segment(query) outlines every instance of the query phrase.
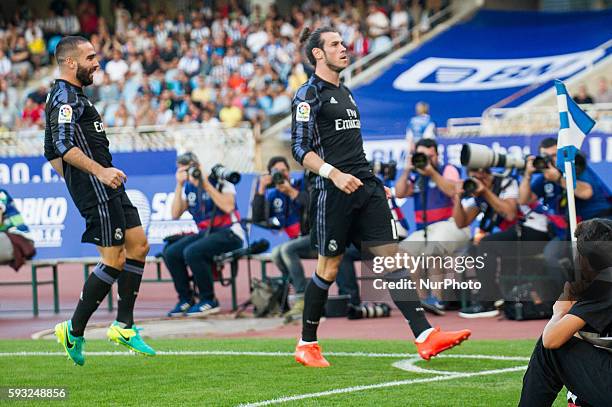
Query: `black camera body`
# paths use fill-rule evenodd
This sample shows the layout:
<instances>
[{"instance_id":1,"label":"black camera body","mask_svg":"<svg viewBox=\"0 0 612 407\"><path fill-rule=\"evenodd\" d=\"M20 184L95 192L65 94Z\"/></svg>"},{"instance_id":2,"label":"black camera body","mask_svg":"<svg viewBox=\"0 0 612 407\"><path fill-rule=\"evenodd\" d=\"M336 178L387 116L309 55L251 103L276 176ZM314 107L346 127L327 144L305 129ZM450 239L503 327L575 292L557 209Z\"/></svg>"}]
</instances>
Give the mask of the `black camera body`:
<instances>
[{"instance_id":1,"label":"black camera body","mask_svg":"<svg viewBox=\"0 0 612 407\"><path fill-rule=\"evenodd\" d=\"M271 175L272 177L272 184L275 186L277 186L283 183L285 180L286 179L284 175L281 171L273 170L272 171Z\"/></svg>"},{"instance_id":2,"label":"black camera body","mask_svg":"<svg viewBox=\"0 0 612 407\"><path fill-rule=\"evenodd\" d=\"M420 152L417 152L413 154L411 158L411 162L414 168L422 170L423 169L428 165L429 161L429 157L424 153Z\"/></svg>"},{"instance_id":3,"label":"black camera body","mask_svg":"<svg viewBox=\"0 0 612 407\"><path fill-rule=\"evenodd\" d=\"M270 174L272 179L272 182L266 186L266 189L270 189L275 188L281 184L286 180L286 178L281 171L274 169L272 169Z\"/></svg>"},{"instance_id":4,"label":"black camera body","mask_svg":"<svg viewBox=\"0 0 612 407\"><path fill-rule=\"evenodd\" d=\"M463 184L464 196L469 197L469 196L473 196L478 187L478 185L474 178L469 178L465 180L464 180Z\"/></svg>"},{"instance_id":5,"label":"black camera body","mask_svg":"<svg viewBox=\"0 0 612 407\"><path fill-rule=\"evenodd\" d=\"M540 172L550 167L553 163L552 157L547 155L543 155L545 156L535 156L533 161L533 165L537 172Z\"/></svg>"},{"instance_id":6,"label":"black camera body","mask_svg":"<svg viewBox=\"0 0 612 407\"><path fill-rule=\"evenodd\" d=\"M217 164L211 168L211 178L218 181L221 180L227 181L233 184L237 184L241 179L241 174L235 171L231 171L221 164Z\"/></svg>"},{"instance_id":7,"label":"black camera body","mask_svg":"<svg viewBox=\"0 0 612 407\"><path fill-rule=\"evenodd\" d=\"M187 169L188 175L195 179L201 179L202 175L202 173L200 169L197 166L193 165L195 166L191 166Z\"/></svg>"},{"instance_id":8,"label":"black camera body","mask_svg":"<svg viewBox=\"0 0 612 407\"><path fill-rule=\"evenodd\" d=\"M392 181L396 179L397 173L397 161L391 160L386 163L379 161L374 161L369 164L371 168L373 173L381 177L386 181Z\"/></svg>"}]
</instances>

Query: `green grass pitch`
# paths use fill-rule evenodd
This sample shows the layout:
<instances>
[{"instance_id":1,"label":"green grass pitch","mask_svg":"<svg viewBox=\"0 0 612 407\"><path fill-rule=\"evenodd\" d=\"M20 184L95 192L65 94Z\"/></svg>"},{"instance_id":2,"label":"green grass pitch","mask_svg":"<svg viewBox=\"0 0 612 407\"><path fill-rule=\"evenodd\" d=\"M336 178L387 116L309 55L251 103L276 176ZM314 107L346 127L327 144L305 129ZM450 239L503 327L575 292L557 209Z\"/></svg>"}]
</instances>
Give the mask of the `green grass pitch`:
<instances>
[{"instance_id":1,"label":"green grass pitch","mask_svg":"<svg viewBox=\"0 0 612 407\"><path fill-rule=\"evenodd\" d=\"M148 341L159 351L192 352L192 354L162 354L152 358L125 354L113 356L89 354L84 367L75 366L63 356L55 355L62 350L57 343L50 341L0 340L0 387L67 387L69 396L66 401L0 401L0 404L92 406L96 405L147 406L159 405L230 406L301 396L301 399L285 401L282 405L305 406L517 406L524 370L475 375L473 373L525 366L535 341L467 341L456 349L443 354L459 357L438 357L429 362L419 361L413 364L422 369L462 373L467 377L401 370L392 364L415 356L415 346L405 341L326 340L321 342L333 367L326 369L304 368L296 363L290 355L246 355L239 352L272 352L291 353L295 345L294 340L258 339L170 339ZM124 348L119 348L107 342L91 340L86 343L86 352L124 352ZM462 357L462 355L481 355L521 357L518 361ZM54 352L48 355L5 355L14 352ZM566 406L564 390L554 406ZM354 353L407 355L359 355ZM397 381L410 381L399 385L389 385ZM335 394L325 393L343 388ZM236 353L220 354L223 350ZM355 386L367 386L363 390Z\"/></svg>"}]
</instances>

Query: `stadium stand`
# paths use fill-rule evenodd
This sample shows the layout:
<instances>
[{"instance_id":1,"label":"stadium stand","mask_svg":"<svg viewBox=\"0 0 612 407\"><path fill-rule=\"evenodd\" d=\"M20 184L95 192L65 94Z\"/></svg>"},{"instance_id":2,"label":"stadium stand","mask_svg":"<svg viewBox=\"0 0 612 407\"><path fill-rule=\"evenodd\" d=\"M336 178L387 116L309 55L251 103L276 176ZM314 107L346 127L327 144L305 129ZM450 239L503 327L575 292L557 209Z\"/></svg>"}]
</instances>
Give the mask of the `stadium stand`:
<instances>
[{"instance_id":1,"label":"stadium stand","mask_svg":"<svg viewBox=\"0 0 612 407\"><path fill-rule=\"evenodd\" d=\"M299 33L303 26L334 25L340 30L354 60L388 47L392 39L405 36L410 28L428 29L428 16L443 7L446 2L432 2L432 9L424 9L420 1L408 8L398 1L394 8L389 2L375 2L366 7L364 3L322 4L318 2L306 2L303 7L293 6L288 16L281 16L273 3L266 11L257 6L251 11L242 0L215 10L201 2L171 18L162 11L154 13L147 1L129 10L119 3L114 10L114 21L107 21L100 15L93 2L84 1L74 10L62 2L35 18L33 10L28 10L0 23L0 100L18 100L17 106L3 106L0 125L5 129L40 129L44 121L39 95L45 93L54 74L53 63L54 47L62 35L79 34L87 36L98 50L101 64L88 95L101 113L107 126L159 125L198 122L212 126L223 124L234 126L243 121L266 126L289 111L291 99L298 86L306 80L308 71L296 46Z\"/></svg>"},{"instance_id":2,"label":"stadium stand","mask_svg":"<svg viewBox=\"0 0 612 407\"><path fill-rule=\"evenodd\" d=\"M513 99L502 107L516 107L551 88L552 78L567 79L605 59L612 51L606 29L612 19L612 11L561 13L552 13L481 10L469 20L456 25L425 43L416 50L398 57L395 63L374 81L356 90L355 95L363 112L363 132L366 139L373 137L397 138L403 136L408 119L418 101L423 100L430 104L432 118L438 127L445 127L449 118L479 117L490 107L513 95Z\"/></svg>"}]
</instances>

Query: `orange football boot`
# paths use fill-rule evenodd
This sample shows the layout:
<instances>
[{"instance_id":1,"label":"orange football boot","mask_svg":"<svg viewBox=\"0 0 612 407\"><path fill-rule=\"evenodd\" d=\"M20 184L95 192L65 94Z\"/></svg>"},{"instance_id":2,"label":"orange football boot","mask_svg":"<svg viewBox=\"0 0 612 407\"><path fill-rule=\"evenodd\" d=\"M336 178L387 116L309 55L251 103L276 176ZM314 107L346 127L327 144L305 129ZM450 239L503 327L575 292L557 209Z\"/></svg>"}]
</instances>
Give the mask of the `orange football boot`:
<instances>
[{"instance_id":1,"label":"orange football boot","mask_svg":"<svg viewBox=\"0 0 612 407\"><path fill-rule=\"evenodd\" d=\"M471 334L470 330L464 330L447 332L441 331L439 327L436 327L429 335L425 341L421 343L415 342L418 353L423 359L428 360L433 357L446 350L458 345L462 342L468 339Z\"/></svg>"},{"instance_id":2,"label":"orange football boot","mask_svg":"<svg viewBox=\"0 0 612 407\"><path fill-rule=\"evenodd\" d=\"M321 347L316 343L311 343L313 344L297 345L295 352L295 360L299 363L305 366L310 367L319 367L321 368L330 366L330 363L325 359L321 353Z\"/></svg>"}]
</instances>

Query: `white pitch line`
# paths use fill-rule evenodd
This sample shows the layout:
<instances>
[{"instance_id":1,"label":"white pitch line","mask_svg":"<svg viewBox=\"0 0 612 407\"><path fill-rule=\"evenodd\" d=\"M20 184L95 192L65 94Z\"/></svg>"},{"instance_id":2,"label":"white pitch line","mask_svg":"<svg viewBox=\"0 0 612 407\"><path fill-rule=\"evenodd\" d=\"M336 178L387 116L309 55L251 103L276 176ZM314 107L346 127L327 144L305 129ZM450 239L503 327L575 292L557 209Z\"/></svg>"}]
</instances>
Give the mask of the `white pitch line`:
<instances>
[{"instance_id":1,"label":"white pitch line","mask_svg":"<svg viewBox=\"0 0 612 407\"><path fill-rule=\"evenodd\" d=\"M267 352L245 351L224 351L216 350L214 351L158 351L157 356L248 356L281 357L289 357L295 355L291 352ZM418 357L418 354L402 353L376 353L354 352L325 352L326 356L351 357L384 358L407 358ZM521 361L528 361L530 357L510 356L488 355L454 354L448 355L439 355L435 358L483 359L494 360ZM27 352L0 352L0 357L18 357L41 356L66 356L65 352L47 352L41 351ZM93 352L85 352L85 356L129 356L133 354L128 352L110 351L95 351Z\"/></svg>"},{"instance_id":2,"label":"white pitch line","mask_svg":"<svg viewBox=\"0 0 612 407\"><path fill-rule=\"evenodd\" d=\"M423 360L419 357L414 357L416 358L406 359L393 363L392 366L405 371L416 373L427 374L450 375L455 375L462 372L452 371L445 371L432 369L428 369L420 367L415 365L416 362L420 362Z\"/></svg>"},{"instance_id":3,"label":"white pitch line","mask_svg":"<svg viewBox=\"0 0 612 407\"><path fill-rule=\"evenodd\" d=\"M438 376L429 378L415 379L378 383L378 384L355 386L314 393L303 394L294 396L283 397L264 401L247 404L241 404L240 407L253 407L264 406L312 398L316 398L321 397L340 394L357 392L367 390L391 387L414 384L431 382L444 381L456 379L490 375L526 370L527 366L519 366L510 368L490 370L470 373L459 373L454 375Z\"/></svg>"}]
</instances>

